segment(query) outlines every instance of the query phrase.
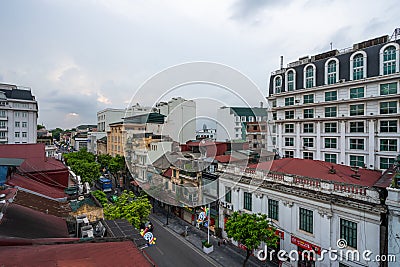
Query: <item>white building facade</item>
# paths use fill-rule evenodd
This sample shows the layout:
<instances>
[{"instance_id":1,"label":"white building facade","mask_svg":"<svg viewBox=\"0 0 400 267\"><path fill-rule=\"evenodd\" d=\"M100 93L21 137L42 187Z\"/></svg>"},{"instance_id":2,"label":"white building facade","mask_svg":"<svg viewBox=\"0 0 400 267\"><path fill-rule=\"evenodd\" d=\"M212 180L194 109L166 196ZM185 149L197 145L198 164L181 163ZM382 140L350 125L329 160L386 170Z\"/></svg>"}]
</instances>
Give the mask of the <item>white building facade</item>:
<instances>
[{"instance_id":1,"label":"white building facade","mask_svg":"<svg viewBox=\"0 0 400 267\"><path fill-rule=\"evenodd\" d=\"M334 50L310 57L304 57L295 62L289 63L287 67L273 72L270 78L270 83L268 100L271 108L270 121L273 137L269 145L270 150L274 149L283 157L289 157L322 160L340 164L363 167L371 169L387 169L394 161L400 147L399 106L400 95L399 90L400 73L399 68L399 40L390 40L388 36L384 36L356 44L351 48L340 51Z\"/></svg>"},{"instance_id":2,"label":"white building facade","mask_svg":"<svg viewBox=\"0 0 400 267\"><path fill-rule=\"evenodd\" d=\"M219 216L220 227L224 229L224 225L234 211L242 213L259 213L266 214L276 228L280 239L279 247L275 251L284 250L287 256L293 251L307 251L314 250L316 259L321 259L316 261L302 260L301 255L298 260L281 262L282 266L330 266L334 267L359 266L380 266L378 262L370 262L362 257L363 251L368 250L372 252L370 259L382 255L385 246L380 242L381 236L381 217L385 210L384 206L380 204L379 193L375 188L351 184L340 183L327 180L313 178L252 169L243 170L231 166L220 168L227 174L219 177L219 195L221 196ZM335 254L338 258L334 261L326 254L322 260L323 251L331 249L338 250ZM345 239L348 246L344 249L339 249L337 243L341 239ZM353 252L360 255L359 259L353 256ZM292 252L292 256L296 258L296 254ZM223 230L223 237L227 237Z\"/></svg>"},{"instance_id":3,"label":"white building facade","mask_svg":"<svg viewBox=\"0 0 400 267\"><path fill-rule=\"evenodd\" d=\"M165 123L163 126L162 135L169 136L174 140L182 144L190 140L195 140L196 136L196 102L192 100L186 100L180 97L173 98L167 102L161 102L156 104L156 109L157 107L159 113L167 117L165 119Z\"/></svg>"},{"instance_id":4,"label":"white building facade","mask_svg":"<svg viewBox=\"0 0 400 267\"><path fill-rule=\"evenodd\" d=\"M0 84L0 144L15 144L36 143L37 137L37 128L38 106L35 96L32 95L30 88L20 87L8 84Z\"/></svg>"},{"instance_id":5,"label":"white building facade","mask_svg":"<svg viewBox=\"0 0 400 267\"><path fill-rule=\"evenodd\" d=\"M267 108L255 107L252 108L248 107L227 107L223 106L225 107L220 107L217 111L216 141L241 140L246 140L247 126L246 128L247 122L267 122Z\"/></svg>"}]
</instances>

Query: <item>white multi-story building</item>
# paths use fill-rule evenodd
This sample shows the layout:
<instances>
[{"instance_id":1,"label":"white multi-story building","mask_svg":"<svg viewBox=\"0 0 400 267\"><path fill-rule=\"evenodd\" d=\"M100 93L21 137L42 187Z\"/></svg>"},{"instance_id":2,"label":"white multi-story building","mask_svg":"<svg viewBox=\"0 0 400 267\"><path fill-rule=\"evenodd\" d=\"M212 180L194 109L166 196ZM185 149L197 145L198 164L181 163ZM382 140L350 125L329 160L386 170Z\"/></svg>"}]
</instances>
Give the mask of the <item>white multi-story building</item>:
<instances>
[{"instance_id":1,"label":"white multi-story building","mask_svg":"<svg viewBox=\"0 0 400 267\"><path fill-rule=\"evenodd\" d=\"M292 251L315 251L315 257L320 260L324 249L340 250L334 254L339 257L334 261L326 254L323 260L312 261L308 260L298 260L283 262L281 266L330 266L334 267L343 266L380 266L378 262L369 262L361 256L365 250L371 250L371 260L380 255L386 255L385 233L387 226L387 221L383 219L387 210L381 202L382 193L390 181L382 181L381 172L365 169L357 169L347 166L318 161L288 158L271 161L244 169L233 166L219 166L219 171L225 171L219 178L219 195L222 196L220 203L219 217L220 227L224 229L225 223L233 212L266 214L276 228L280 239L279 245L276 251L282 250L288 253ZM338 239L344 239L348 245L345 249L338 248L337 243ZM351 255L353 252L360 253L359 261ZM222 236L226 237L224 230Z\"/></svg>"},{"instance_id":2,"label":"white multi-story building","mask_svg":"<svg viewBox=\"0 0 400 267\"><path fill-rule=\"evenodd\" d=\"M33 96L30 88L23 87L19 87L15 85L5 84L0 84L0 144L13 144L36 143L37 137L37 128L38 106L35 96Z\"/></svg>"},{"instance_id":3,"label":"white multi-story building","mask_svg":"<svg viewBox=\"0 0 400 267\"><path fill-rule=\"evenodd\" d=\"M275 149L282 157L290 157L321 160L341 164L364 167L372 169L387 169L394 161L400 145L399 124L399 81L400 77L399 66L400 58L399 54L400 40L390 39L387 35L355 44L350 48L342 50L334 50L309 57L304 57L295 62L290 63L285 67L273 72L270 78L269 94L268 99L271 109L271 129L274 135L269 144L269 149Z\"/></svg>"},{"instance_id":4,"label":"white multi-story building","mask_svg":"<svg viewBox=\"0 0 400 267\"><path fill-rule=\"evenodd\" d=\"M167 102L160 102L155 105L158 110L158 112L166 117L162 132L163 135L170 136L173 140L178 142L182 144L190 140L195 140L196 136L196 102L192 100L186 100L180 97L173 98Z\"/></svg>"},{"instance_id":5,"label":"white multi-story building","mask_svg":"<svg viewBox=\"0 0 400 267\"><path fill-rule=\"evenodd\" d=\"M199 140L204 139L208 139L215 140L216 136L216 129L209 128L205 127L202 128L204 129L198 130L196 132L196 139Z\"/></svg>"},{"instance_id":6,"label":"white multi-story building","mask_svg":"<svg viewBox=\"0 0 400 267\"><path fill-rule=\"evenodd\" d=\"M258 122L267 122L267 109L260 107L227 107L223 106L217 110L217 120L216 137L217 141L240 140L246 140L247 128L247 123Z\"/></svg>"}]
</instances>

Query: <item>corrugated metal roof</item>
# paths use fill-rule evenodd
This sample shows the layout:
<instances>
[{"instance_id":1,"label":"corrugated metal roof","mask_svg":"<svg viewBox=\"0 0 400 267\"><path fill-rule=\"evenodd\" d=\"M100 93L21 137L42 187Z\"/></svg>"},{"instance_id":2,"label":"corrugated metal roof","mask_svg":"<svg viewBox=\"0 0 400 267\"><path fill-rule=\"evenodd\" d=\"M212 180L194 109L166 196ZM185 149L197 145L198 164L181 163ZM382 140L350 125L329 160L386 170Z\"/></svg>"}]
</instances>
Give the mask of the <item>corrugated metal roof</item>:
<instances>
[{"instance_id":1,"label":"corrugated metal roof","mask_svg":"<svg viewBox=\"0 0 400 267\"><path fill-rule=\"evenodd\" d=\"M24 159L16 158L0 158L0 166L20 166L24 161Z\"/></svg>"}]
</instances>

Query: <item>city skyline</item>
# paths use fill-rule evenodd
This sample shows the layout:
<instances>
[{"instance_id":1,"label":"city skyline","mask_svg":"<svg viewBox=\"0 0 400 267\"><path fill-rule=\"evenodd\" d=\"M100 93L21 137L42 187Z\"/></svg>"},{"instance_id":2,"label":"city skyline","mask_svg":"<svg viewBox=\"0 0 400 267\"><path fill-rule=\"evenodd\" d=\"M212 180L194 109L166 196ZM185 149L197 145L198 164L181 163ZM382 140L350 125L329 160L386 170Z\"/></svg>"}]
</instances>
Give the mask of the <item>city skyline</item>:
<instances>
[{"instance_id":1,"label":"city skyline","mask_svg":"<svg viewBox=\"0 0 400 267\"><path fill-rule=\"evenodd\" d=\"M330 50L331 42L333 49L345 48L355 43L386 34L390 35L396 27L399 8L396 1L375 2L366 0L361 6L358 1L298 1L235 1L190 3L176 1L165 4L150 1L139 3L127 1L99 2L86 1L75 3L60 1L14 1L1 4L0 21L3 26L0 31L5 41L1 43L0 83L7 83L31 87L39 105L39 123L51 129L56 127L71 128L83 123L95 123L96 112L107 107L125 108L134 93L146 79L168 67L186 62L197 61L209 61L228 65L240 71L254 81L266 97L270 72L280 68L280 55L284 56L284 64L297 60L299 55L312 55ZM219 97L217 92L215 96L212 87L207 87L210 97ZM146 98L142 100L142 105L151 105Z\"/></svg>"}]
</instances>

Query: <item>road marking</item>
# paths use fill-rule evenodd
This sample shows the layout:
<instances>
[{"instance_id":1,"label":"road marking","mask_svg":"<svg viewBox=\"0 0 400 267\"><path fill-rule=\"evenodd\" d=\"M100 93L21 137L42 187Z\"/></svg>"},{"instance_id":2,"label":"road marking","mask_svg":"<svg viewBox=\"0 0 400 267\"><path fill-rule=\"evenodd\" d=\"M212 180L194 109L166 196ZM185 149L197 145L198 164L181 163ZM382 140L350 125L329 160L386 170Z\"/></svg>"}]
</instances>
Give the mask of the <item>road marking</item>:
<instances>
[{"instance_id":1,"label":"road marking","mask_svg":"<svg viewBox=\"0 0 400 267\"><path fill-rule=\"evenodd\" d=\"M155 246L158 251L159 251L161 255L165 255L164 254L158 247L159 246Z\"/></svg>"}]
</instances>

